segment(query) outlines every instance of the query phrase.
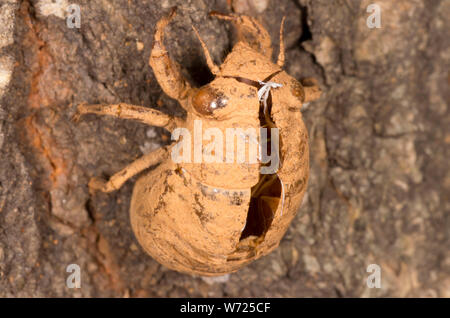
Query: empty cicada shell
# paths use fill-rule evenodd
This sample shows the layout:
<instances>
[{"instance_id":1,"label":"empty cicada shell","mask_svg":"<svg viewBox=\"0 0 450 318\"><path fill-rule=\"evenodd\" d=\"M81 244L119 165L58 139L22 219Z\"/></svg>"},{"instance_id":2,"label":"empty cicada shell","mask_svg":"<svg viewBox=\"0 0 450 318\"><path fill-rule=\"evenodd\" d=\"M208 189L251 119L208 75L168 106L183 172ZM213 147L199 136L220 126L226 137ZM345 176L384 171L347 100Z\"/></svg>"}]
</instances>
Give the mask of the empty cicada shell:
<instances>
[{"instance_id":1,"label":"empty cicada shell","mask_svg":"<svg viewBox=\"0 0 450 318\"><path fill-rule=\"evenodd\" d=\"M134 187L130 211L131 223L137 239L146 252L170 269L204 275L222 275L236 270L276 248L300 206L308 182L309 159L307 133L300 110L302 104L317 99L321 93L315 81L301 83L283 71L284 51L281 26L280 35L280 53L276 64L271 61L272 49L269 34L255 19L245 16L211 13L216 17L234 22L238 32L238 42L220 67L214 64L205 45L199 37L208 65L215 77L213 81L200 88L191 87L181 74L179 66L169 57L163 42L164 29L175 14L174 8L169 15L161 19L156 26L150 64L164 92L179 102L187 111L186 118L173 117L149 108L124 104L110 105L80 105L76 116L91 113L110 115L127 119L134 119L150 125L164 127L170 131L180 127L191 134L185 134L178 129L178 136L184 143L191 142L199 133L220 142L208 153L217 155L222 149L228 155L230 150L235 150L234 141L242 137L245 141L243 149L249 154L253 143L259 144L260 151L255 160L239 161L201 160L205 152L194 145L182 148L179 143L164 147L137 160L105 182L95 177L90 183L90 188L107 192L118 189L126 180L151 166L159 165L141 176ZM271 162L266 162L261 154L262 127L267 129L265 139L270 145L266 155L270 152L271 161L277 161L274 169L270 170ZM229 128L235 129L230 149L222 145L219 135L228 137ZM174 160L176 152L184 158L195 159L180 161ZM247 136L249 131L258 131L257 136Z\"/></svg>"}]
</instances>

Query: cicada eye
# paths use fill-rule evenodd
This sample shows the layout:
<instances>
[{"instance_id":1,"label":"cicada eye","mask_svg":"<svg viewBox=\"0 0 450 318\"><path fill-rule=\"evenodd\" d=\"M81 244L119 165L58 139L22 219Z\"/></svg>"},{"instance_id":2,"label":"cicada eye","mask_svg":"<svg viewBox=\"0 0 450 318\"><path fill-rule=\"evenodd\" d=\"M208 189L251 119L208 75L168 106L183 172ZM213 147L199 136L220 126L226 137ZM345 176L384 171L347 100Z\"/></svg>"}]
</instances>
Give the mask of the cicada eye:
<instances>
[{"instance_id":1,"label":"cicada eye","mask_svg":"<svg viewBox=\"0 0 450 318\"><path fill-rule=\"evenodd\" d=\"M291 86L291 90L292 94L296 97L303 103L305 99L305 93L302 84L295 80L293 80Z\"/></svg>"},{"instance_id":2,"label":"cicada eye","mask_svg":"<svg viewBox=\"0 0 450 318\"><path fill-rule=\"evenodd\" d=\"M203 115L211 115L217 109L225 107L228 103L228 99L219 92L209 86L205 86L198 91L194 96L192 101L194 107L197 112Z\"/></svg>"}]
</instances>

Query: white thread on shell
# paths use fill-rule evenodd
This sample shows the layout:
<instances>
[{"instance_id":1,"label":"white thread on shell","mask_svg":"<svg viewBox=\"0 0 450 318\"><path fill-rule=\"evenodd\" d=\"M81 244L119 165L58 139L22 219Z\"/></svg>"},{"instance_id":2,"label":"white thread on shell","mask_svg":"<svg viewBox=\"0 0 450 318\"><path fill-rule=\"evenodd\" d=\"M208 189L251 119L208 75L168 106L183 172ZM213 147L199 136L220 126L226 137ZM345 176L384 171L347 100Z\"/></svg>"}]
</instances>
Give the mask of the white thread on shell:
<instances>
[{"instance_id":1,"label":"white thread on shell","mask_svg":"<svg viewBox=\"0 0 450 318\"><path fill-rule=\"evenodd\" d=\"M262 102L263 102L264 108L264 112L266 115L267 111L267 100L271 89L274 88L279 88L283 86L283 85L278 83L272 82L268 82L258 81L261 86L262 84L262 86L258 91L258 100Z\"/></svg>"}]
</instances>

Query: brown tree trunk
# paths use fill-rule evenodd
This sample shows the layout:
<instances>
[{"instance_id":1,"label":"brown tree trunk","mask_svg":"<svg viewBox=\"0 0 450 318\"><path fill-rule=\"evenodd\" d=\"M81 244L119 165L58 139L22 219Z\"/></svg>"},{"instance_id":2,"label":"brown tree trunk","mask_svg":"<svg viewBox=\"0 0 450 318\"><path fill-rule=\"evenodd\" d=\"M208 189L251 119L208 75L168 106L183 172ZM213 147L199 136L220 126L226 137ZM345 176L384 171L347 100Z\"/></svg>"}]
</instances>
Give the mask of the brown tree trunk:
<instances>
[{"instance_id":1,"label":"brown tree trunk","mask_svg":"<svg viewBox=\"0 0 450 318\"><path fill-rule=\"evenodd\" d=\"M368 28L370 1L255 0L137 1L80 0L75 3L81 8L81 28L70 28L67 23L69 1L31 0L1 0L0 8L0 296L96 297L103 296L260 296L264 297L365 296L450 296L449 142L449 31L450 2L435 0L378 0L381 10L381 28ZM306 200L277 250L234 274L218 279L209 279L180 274L166 269L144 253L132 233L128 212L134 178L115 193L90 195L87 186L90 177L113 174L141 155L168 143L170 136L161 129L148 127L138 123L91 115L76 124L71 119L77 104L123 102L155 108L173 115L184 113L181 107L162 92L148 63L156 21L176 4L179 14L167 30L166 41L171 56L182 65L193 84L202 85L211 79L199 43L190 25L198 28L216 63L222 61L233 45L232 27L226 22L208 17L209 10L229 12L231 2L235 11L257 17L271 33L277 55L279 24L285 15L286 71L297 78L316 77L325 93L304 111L311 147L311 173ZM68 264L78 264L81 270L81 289L69 289L66 285ZM381 270L381 289L369 289L366 283L369 264L378 264Z\"/></svg>"}]
</instances>

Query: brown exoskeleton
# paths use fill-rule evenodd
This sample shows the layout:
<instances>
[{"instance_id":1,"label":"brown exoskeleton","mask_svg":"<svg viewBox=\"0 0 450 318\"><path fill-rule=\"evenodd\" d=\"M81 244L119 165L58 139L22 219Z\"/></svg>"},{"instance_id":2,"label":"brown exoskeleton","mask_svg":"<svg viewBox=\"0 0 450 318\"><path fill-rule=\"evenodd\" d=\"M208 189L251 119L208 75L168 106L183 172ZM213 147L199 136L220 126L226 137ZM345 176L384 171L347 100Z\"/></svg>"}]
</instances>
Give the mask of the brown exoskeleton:
<instances>
[{"instance_id":1,"label":"brown exoskeleton","mask_svg":"<svg viewBox=\"0 0 450 318\"><path fill-rule=\"evenodd\" d=\"M128 179L155 164L159 165L139 178L134 188L130 210L131 224L138 241L149 254L165 266L179 271L204 275L222 275L236 270L276 248L300 206L307 185L309 165L309 154L306 129L302 120L300 109L303 103L309 102L319 97L320 91L315 81L299 82L282 70L285 58L283 40L283 21L280 30L280 52L276 63L271 62L272 49L269 33L252 17L211 13L216 17L234 22L238 32L238 42L220 67L214 64L205 45L194 28L202 46L208 66L215 77L213 81L200 88L192 87L183 77L177 63L170 59L163 42L164 29L176 13L174 9L159 21L155 31L152 50L149 62L161 87L166 94L177 100L187 112L186 118L173 117L153 109L120 103L115 105L79 105L76 117L90 113L137 120L149 125L163 127L171 131L176 127L185 127L192 132L194 121L202 120L202 130L215 126L225 133L227 127L261 128L266 127L278 127L280 143L279 156L280 162L278 171L271 174L261 174L262 162L246 163L206 162L197 163L187 162L177 163L170 159L173 145L163 147L142 157L111 177L107 182L97 178L92 179L89 185L91 189L109 192L118 189ZM269 88L267 82L275 84Z\"/></svg>"}]
</instances>

